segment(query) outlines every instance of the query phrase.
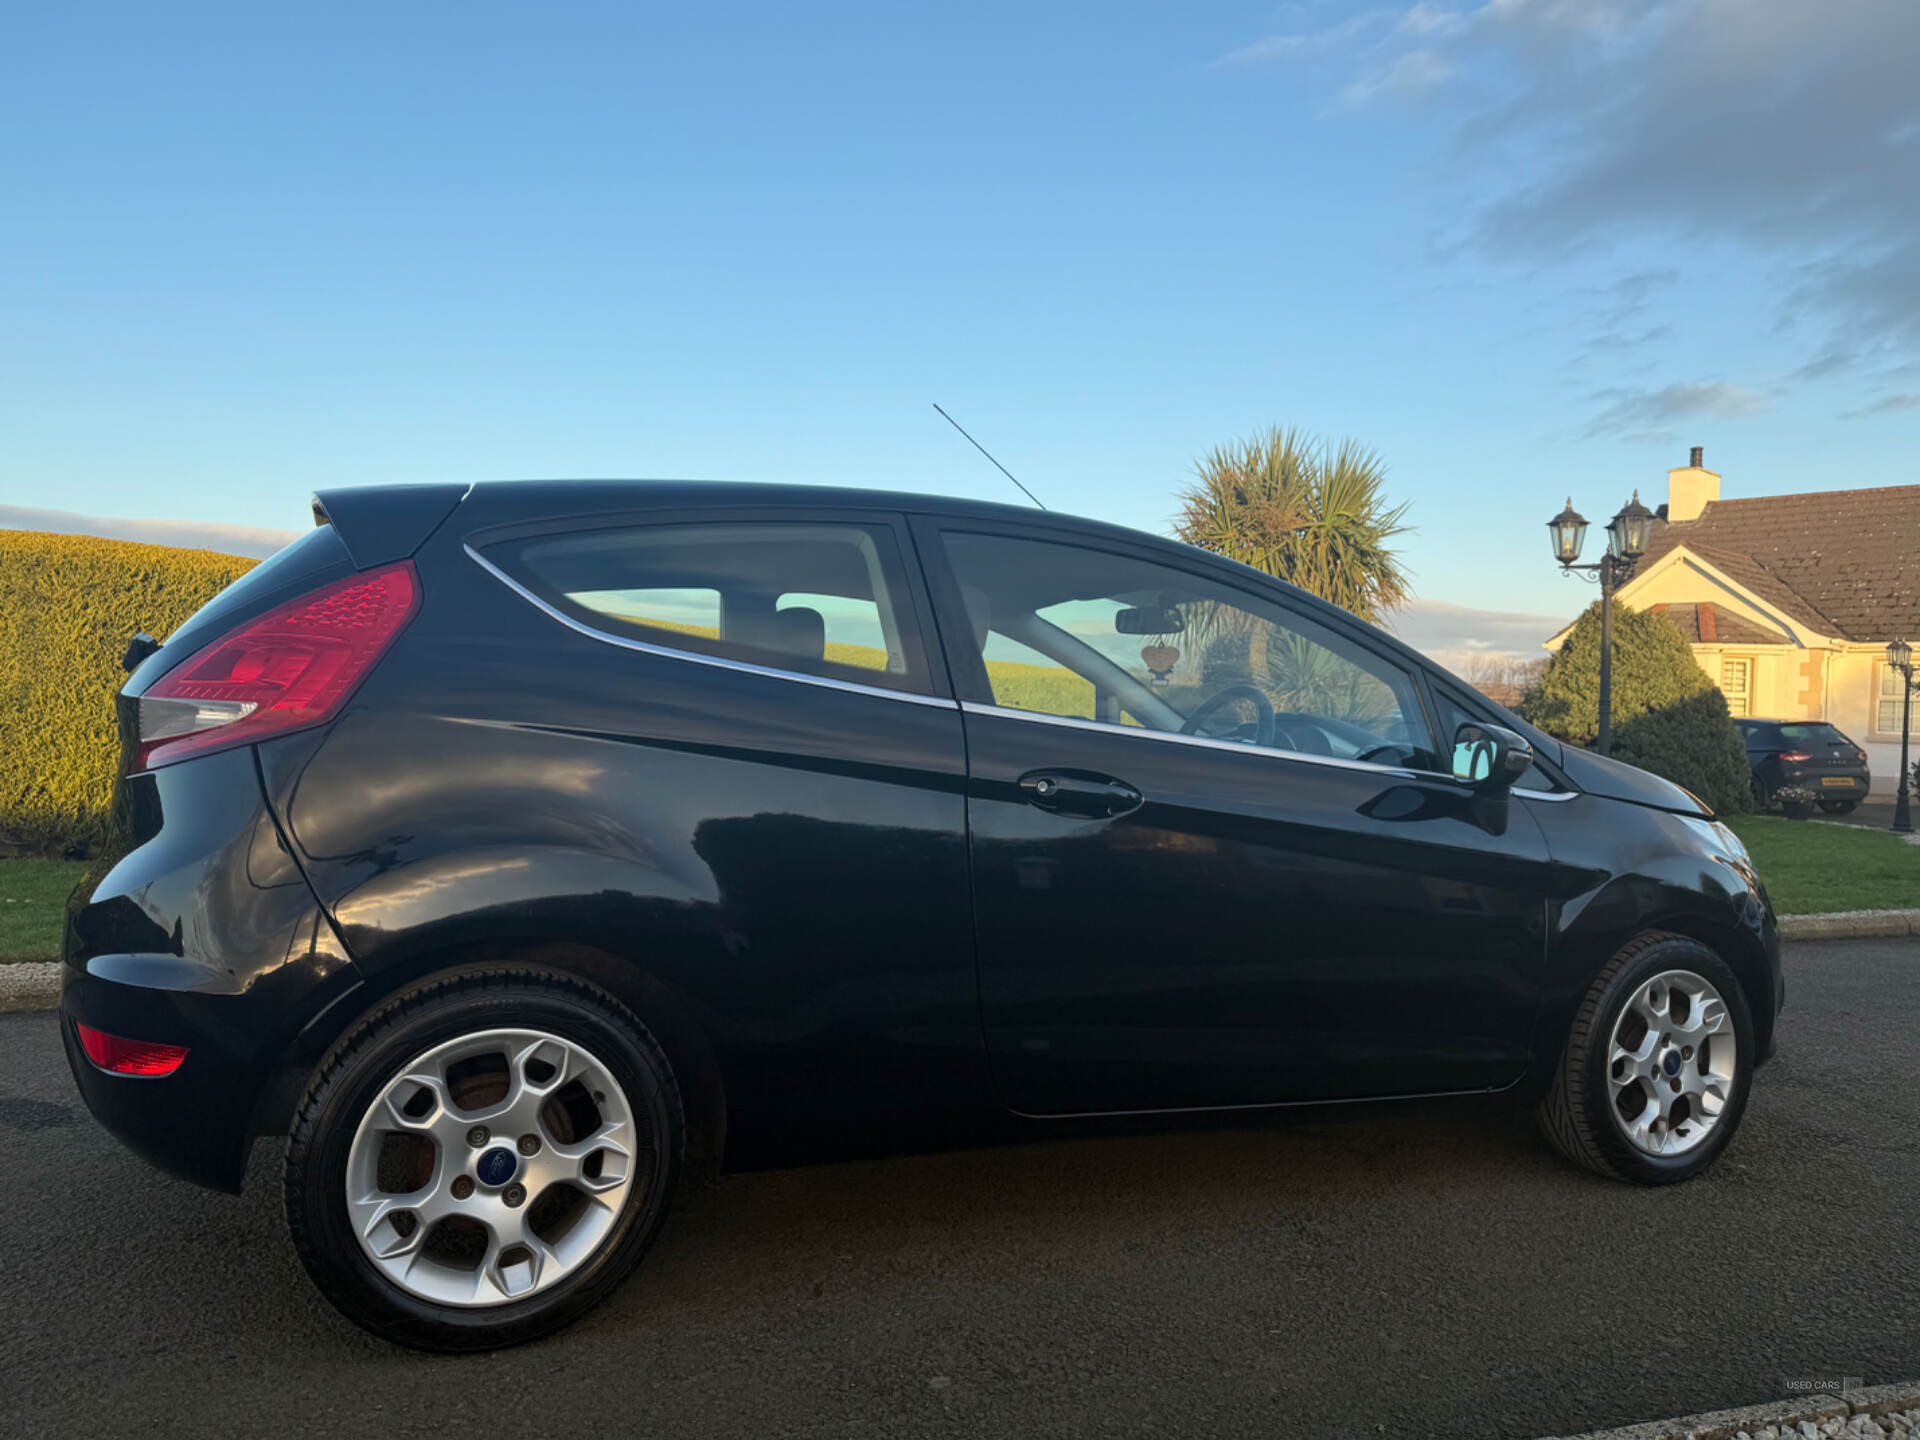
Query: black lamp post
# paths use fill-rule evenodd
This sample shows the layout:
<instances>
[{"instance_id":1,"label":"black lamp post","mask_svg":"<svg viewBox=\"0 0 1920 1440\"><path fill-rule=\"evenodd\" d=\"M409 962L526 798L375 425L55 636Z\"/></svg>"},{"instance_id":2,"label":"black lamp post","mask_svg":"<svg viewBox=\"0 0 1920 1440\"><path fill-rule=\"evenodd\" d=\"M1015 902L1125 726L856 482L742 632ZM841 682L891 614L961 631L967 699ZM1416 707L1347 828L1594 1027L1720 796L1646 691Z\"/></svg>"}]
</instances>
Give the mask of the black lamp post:
<instances>
[{"instance_id":1,"label":"black lamp post","mask_svg":"<svg viewBox=\"0 0 1920 1440\"><path fill-rule=\"evenodd\" d=\"M1905 834L1912 831L1909 808L1909 744L1912 694L1914 686L1914 670L1911 646L1905 640L1896 640L1887 646L1886 653L1889 666L1903 677L1902 736L1899 782L1891 831Z\"/></svg>"},{"instance_id":2,"label":"black lamp post","mask_svg":"<svg viewBox=\"0 0 1920 1440\"><path fill-rule=\"evenodd\" d=\"M1607 526L1608 550L1597 563L1577 564L1589 523L1572 508L1570 497L1563 513L1548 522L1554 556L1567 574L1579 573L1588 578L1597 578L1601 588L1601 617L1602 623L1597 753L1610 754L1611 734L1611 607L1614 590L1627 578L1649 543L1654 513L1640 503L1636 489L1631 502L1620 510Z\"/></svg>"}]
</instances>

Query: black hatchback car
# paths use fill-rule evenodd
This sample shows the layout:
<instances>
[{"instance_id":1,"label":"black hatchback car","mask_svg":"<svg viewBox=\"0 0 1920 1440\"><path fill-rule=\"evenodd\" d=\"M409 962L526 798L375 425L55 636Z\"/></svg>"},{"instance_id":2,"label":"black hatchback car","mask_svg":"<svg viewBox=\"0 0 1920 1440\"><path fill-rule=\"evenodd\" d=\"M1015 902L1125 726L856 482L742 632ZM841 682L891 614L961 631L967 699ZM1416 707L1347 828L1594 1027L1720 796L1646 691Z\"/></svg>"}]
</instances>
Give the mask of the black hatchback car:
<instances>
[{"instance_id":1,"label":"black hatchback car","mask_svg":"<svg viewBox=\"0 0 1920 1440\"><path fill-rule=\"evenodd\" d=\"M1745 744L1756 805L1764 812L1784 786L1797 786L1812 790L1821 809L1829 813L1850 814L1870 792L1871 779L1866 752L1831 723L1740 718L1735 721Z\"/></svg>"},{"instance_id":2,"label":"black hatchback car","mask_svg":"<svg viewBox=\"0 0 1920 1440\"><path fill-rule=\"evenodd\" d=\"M1774 916L1740 842L1682 789L1536 733L1387 635L1302 592L1196 548L1055 514L889 493L641 482L350 489L316 497L317 528L222 593L137 668L117 700L125 757L112 862L73 897L66 938L62 1026L76 1081L98 1119L161 1168L236 1191L255 1136L289 1133L283 1188L293 1242L320 1290L349 1317L397 1342L476 1349L549 1332L605 1297L648 1249L679 1182L718 1166L728 1140L903 1116L1071 1117L1511 1090L1536 1099L1547 1139L1582 1167L1655 1184L1697 1175L1731 1139L1784 1000Z\"/></svg>"}]
</instances>

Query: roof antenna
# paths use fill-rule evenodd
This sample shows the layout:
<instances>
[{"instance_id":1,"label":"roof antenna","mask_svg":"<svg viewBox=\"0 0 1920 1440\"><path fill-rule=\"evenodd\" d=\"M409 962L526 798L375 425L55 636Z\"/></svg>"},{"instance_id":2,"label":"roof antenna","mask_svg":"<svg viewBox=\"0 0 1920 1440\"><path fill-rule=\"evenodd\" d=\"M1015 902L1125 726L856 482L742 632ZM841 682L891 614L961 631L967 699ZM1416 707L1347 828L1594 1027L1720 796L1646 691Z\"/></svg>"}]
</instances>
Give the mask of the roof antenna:
<instances>
[{"instance_id":1,"label":"roof antenna","mask_svg":"<svg viewBox=\"0 0 1920 1440\"><path fill-rule=\"evenodd\" d=\"M935 401L932 406L965 438L1041 510L1046 511L1047 507L1021 482L1015 477L988 452Z\"/></svg>"}]
</instances>

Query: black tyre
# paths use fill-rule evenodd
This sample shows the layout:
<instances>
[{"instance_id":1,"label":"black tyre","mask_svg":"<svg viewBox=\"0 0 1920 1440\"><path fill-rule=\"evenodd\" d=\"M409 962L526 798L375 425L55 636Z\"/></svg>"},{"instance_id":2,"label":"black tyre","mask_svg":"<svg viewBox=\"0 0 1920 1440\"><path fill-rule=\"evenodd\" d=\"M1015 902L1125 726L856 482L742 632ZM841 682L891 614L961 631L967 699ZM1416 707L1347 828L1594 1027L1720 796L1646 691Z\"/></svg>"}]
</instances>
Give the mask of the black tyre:
<instances>
[{"instance_id":1,"label":"black tyre","mask_svg":"<svg viewBox=\"0 0 1920 1440\"><path fill-rule=\"evenodd\" d=\"M1574 1163L1613 1178L1648 1184L1675 1183L1701 1173L1730 1141L1746 1107L1755 1050L1750 1010L1734 972L1711 949L1687 937L1655 932L1640 937L1617 953L1598 975L1578 1011L1549 1089L1538 1108L1539 1125L1552 1145Z\"/></svg>"},{"instance_id":2,"label":"black tyre","mask_svg":"<svg viewBox=\"0 0 1920 1440\"><path fill-rule=\"evenodd\" d=\"M1820 809L1825 813L1837 815L1844 815L1852 813L1857 807L1857 800L1829 801L1819 801Z\"/></svg>"},{"instance_id":3,"label":"black tyre","mask_svg":"<svg viewBox=\"0 0 1920 1440\"><path fill-rule=\"evenodd\" d=\"M605 1298L638 1263L661 1225L682 1162L684 1125L681 1100L665 1055L639 1020L609 995L572 977L538 971L501 969L457 974L405 992L362 1020L322 1062L297 1112L286 1161L284 1198L293 1242L319 1290L348 1318L391 1341L429 1350L470 1351L520 1343L563 1327Z\"/></svg>"}]
</instances>

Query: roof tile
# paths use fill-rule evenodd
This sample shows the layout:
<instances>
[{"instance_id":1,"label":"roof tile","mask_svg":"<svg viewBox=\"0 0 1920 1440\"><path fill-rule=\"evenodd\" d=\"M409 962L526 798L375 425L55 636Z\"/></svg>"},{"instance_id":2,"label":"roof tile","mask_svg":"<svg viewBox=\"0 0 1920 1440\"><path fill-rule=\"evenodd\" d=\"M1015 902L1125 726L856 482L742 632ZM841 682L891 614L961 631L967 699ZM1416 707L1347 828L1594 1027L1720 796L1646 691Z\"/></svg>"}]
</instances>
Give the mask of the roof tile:
<instances>
[{"instance_id":1,"label":"roof tile","mask_svg":"<svg viewBox=\"0 0 1920 1440\"><path fill-rule=\"evenodd\" d=\"M1843 639L1869 643L1920 633L1920 485L1713 501L1696 520L1684 523L1656 522L1644 566L1681 545L1800 624ZM1730 639L1734 618L1722 610L1716 617L1723 641ZM1672 617L1687 630L1684 607L1673 607Z\"/></svg>"}]
</instances>

